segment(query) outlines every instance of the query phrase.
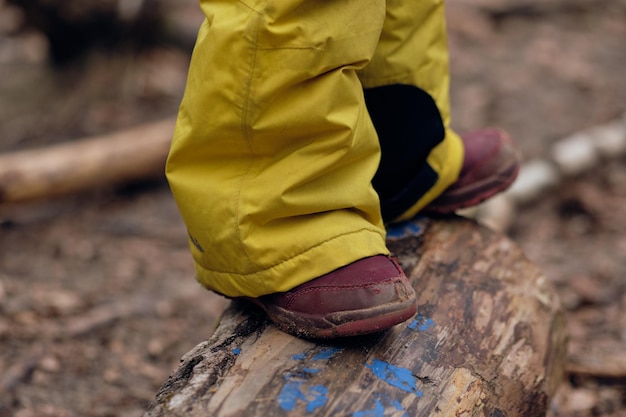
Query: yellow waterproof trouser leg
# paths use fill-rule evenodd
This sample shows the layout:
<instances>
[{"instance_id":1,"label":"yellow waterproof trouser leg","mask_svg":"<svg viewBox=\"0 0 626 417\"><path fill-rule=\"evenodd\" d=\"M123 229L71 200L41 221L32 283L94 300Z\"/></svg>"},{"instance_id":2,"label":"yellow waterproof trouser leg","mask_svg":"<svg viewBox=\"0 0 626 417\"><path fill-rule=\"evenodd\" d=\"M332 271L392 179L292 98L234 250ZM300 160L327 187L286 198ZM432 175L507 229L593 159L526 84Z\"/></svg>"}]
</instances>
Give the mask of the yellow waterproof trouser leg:
<instances>
[{"instance_id":1,"label":"yellow waterproof trouser leg","mask_svg":"<svg viewBox=\"0 0 626 417\"><path fill-rule=\"evenodd\" d=\"M395 221L405 220L412 217L440 194L457 179L463 162L463 146L459 137L450 127L449 80L449 65L444 4L444 0L387 0L386 17L382 34L370 64L358 73L363 85L367 89L393 85L406 85L418 87L432 97L443 123L442 140L428 154L426 161L428 170L433 173L433 184L427 184L427 191L422 195L413 196L414 199L399 216L393 216ZM421 122L416 121L415 130L425 129ZM380 138L391 141L395 138ZM400 149L406 153L409 149ZM391 164L400 162L391 160ZM389 100L397 101L398 97ZM419 147L426 144L415 144Z\"/></svg>"},{"instance_id":2,"label":"yellow waterproof trouser leg","mask_svg":"<svg viewBox=\"0 0 626 417\"><path fill-rule=\"evenodd\" d=\"M228 296L257 296L287 290L363 257L387 253L378 197L370 182L377 168L380 154L376 132L368 115L357 71L364 68L374 54L385 18L385 2L381 0L308 1L304 0L200 0L206 19L199 33L167 165L167 177L189 232L191 248L199 281L208 288Z\"/></svg>"}]
</instances>

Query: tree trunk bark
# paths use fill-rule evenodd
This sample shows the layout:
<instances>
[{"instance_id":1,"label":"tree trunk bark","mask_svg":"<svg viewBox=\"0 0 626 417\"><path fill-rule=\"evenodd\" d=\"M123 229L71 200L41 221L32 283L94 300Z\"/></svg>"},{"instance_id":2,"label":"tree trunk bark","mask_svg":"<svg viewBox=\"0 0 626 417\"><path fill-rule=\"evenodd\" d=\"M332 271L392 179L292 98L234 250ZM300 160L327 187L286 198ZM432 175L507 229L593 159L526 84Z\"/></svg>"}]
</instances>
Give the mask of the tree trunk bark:
<instances>
[{"instance_id":1,"label":"tree trunk bark","mask_svg":"<svg viewBox=\"0 0 626 417\"><path fill-rule=\"evenodd\" d=\"M533 417L545 415L550 399L561 379L565 360L565 325L559 302L541 271L527 259L510 240L468 220L460 218L432 220L423 218L389 230L388 244L404 268L419 296L419 313L411 320L379 334L324 343L295 338L278 330L256 309L240 302L233 302L225 312L213 336L186 354L177 369L159 391L143 417L172 416L203 417L312 415L317 416L511 416Z\"/></svg>"}]
</instances>

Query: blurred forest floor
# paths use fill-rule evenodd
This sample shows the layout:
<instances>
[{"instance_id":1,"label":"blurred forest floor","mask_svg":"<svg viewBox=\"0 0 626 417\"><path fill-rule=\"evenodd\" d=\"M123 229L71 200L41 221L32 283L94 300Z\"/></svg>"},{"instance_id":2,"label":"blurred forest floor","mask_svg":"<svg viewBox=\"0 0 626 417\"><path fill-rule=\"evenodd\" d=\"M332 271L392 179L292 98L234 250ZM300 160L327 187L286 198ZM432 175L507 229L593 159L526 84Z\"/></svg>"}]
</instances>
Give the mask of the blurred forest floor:
<instances>
[{"instance_id":1,"label":"blurred forest floor","mask_svg":"<svg viewBox=\"0 0 626 417\"><path fill-rule=\"evenodd\" d=\"M0 205L0 417L122 417L139 416L184 353L209 336L226 301L201 289L195 281L184 228L164 179L116 187L104 187L74 195L29 203ZM202 17L195 0L0 1L0 153L32 148L108 132L175 115L183 90L191 48ZM545 157L553 143L571 134L615 119L626 113L626 0L449 0L449 40L451 52L453 124L460 131L491 125L507 129L518 141L526 160ZM507 232L554 283L566 309L570 338L568 367L561 389L552 404L550 416L626 416L626 158L622 155L568 180L536 202L521 208ZM27 4L27 13L14 4Z\"/></svg>"}]
</instances>

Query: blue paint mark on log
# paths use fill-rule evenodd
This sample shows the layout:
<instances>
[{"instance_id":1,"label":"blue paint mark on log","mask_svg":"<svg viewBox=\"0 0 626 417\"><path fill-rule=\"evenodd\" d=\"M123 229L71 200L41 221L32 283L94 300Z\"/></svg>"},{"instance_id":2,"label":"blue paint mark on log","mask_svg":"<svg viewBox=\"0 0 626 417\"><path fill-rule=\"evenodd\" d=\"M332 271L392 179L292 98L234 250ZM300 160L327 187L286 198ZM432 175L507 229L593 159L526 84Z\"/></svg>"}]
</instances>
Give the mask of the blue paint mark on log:
<instances>
[{"instance_id":1,"label":"blue paint mark on log","mask_svg":"<svg viewBox=\"0 0 626 417\"><path fill-rule=\"evenodd\" d=\"M381 398L375 398L375 405L373 409L369 410L357 411L352 413L352 417L384 417L390 415L397 416L399 412L404 412L400 415L403 417L408 417L408 415L405 411L401 403L397 400L389 400L389 398L383 394L377 394L376 395ZM386 407L385 404L389 404Z\"/></svg>"},{"instance_id":2,"label":"blue paint mark on log","mask_svg":"<svg viewBox=\"0 0 626 417\"><path fill-rule=\"evenodd\" d=\"M394 408L398 411L405 411L401 403L397 400L393 400L391 403ZM408 416L405 412L403 415L404 416Z\"/></svg>"},{"instance_id":3,"label":"blue paint mark on log","mask_svg":"<svg viewBox=\"0 0 626 417\"><path fill-rule=\"evenodd\" d=\"M419 332L423 332L431 329L435 326L435 322L430 318L423 317L420 313L416 318L412 320L408 326L408 328L412 330L416 330Z\"/></svg>"},{"instance_id":4,"label":"blue paint mark on log","mask_svg":"<svg viewBox=\"0 0 626 417\"><path fill-rule=\"evenodd\" d=\"M289 411L293 411L296 407L298 400L307 401L306 396L301 392L300 388L303 382L299 381L288 381L282 389L277 398L278 403L280 407L284 410Z\"/></svg>"},{"instance_id":5,"label":"blue paint mark on log","mask_svg":"<svg viewBox=\"0 0 626 417\"><path fill-rule=\"evenodd\" d=\"M304 403L307 411L309 413L325 405L328 400L328 389L322 385L316 385L308 386L307 382L313 378L311 375L319 373L322 369L304 366L304 362L297 366L296 372L285 374L285 380L287 381L276 399L280 408L287 411L292 411L296 409L299 404ZM309 360L316 361L329 360L335 355L343 350L343 348L337 347L325 347L311 357L312 352L304 352L291 356L292 359L298 361L305 361Z\"/></svg>"},{"instance_id":6,"label":"blue paint mark on log","mask_svg":"<svg viewBox=\"0 0 626 417\"><path fill-rule=\"evenodd\" d=\"M389 384L404 391L416 394L420 399L423 395L422 391L417 388L417 380L409 369L397 367L386 362L374 359L372 364L365 364L367 368L371 369L375 376Z\"/></svg>"},{"instance_id":7,"label":"blue paint mark on log","mask_svg":"<svg viewBox=\"0 0 626 417\"><path fill-rule=\"evenodd\" d=\"M239 348L235 348L234 347L233 352L235 355L239 355L241 353L241 349Z\"/></svg>"},{"instance_id":8,"label":"blue paint mark on log","mask_svg":"<svg viewBox=\"0 0 626 417\"><path fill-rule=\"evenodd\" d=\"M324 406L328 400L327 394L329 389L321 385L316 385L309 388L309 395L310 399L307 404L307 412L312 412L316 409Z\"/></svg>"},{"instance_id":9,"label":"blue paint mark on log","mask_svg":"<svg viewBox=\"0 0 626 417\"><path fill-rule=\"evenodd\" d=\"M336 354L342 351L344 349L337 347L327 347L329 348L324 348L321 352L315 355L311 358L315 361L322 360L326 360L331 358Z\"/></svg>"},{"instance_id":10,"label":"blue paint mark on log","mask_svg":"<svg viewBox=\"0 0 626 417\"><path fill-rule=\"evenodd\" d=\"M413 236L421 234L423 231L423 227L416 222L420 219L413 219L413 220L400 223L395 225L388 228L386 232L388 238L400 238L413 235Z\"/></svg>"},{"instance_id":11,"label":"blue paint mark on log","mask_svg":"<svg viewBox=\"0 0 626 417\"><path fill-rule=\"evenodd\" d=\"M287 381L287 382L277 397L277 401L280 407L281 408L286 411L292 411L296 409L299 401L305 403L307 412L312 412L316 409L325 405L328 400L327 394L328 392L327 388L321 385L310 386L305 394L303 388L304 381Z\"/></svg>"},{"instance_id":12,"label":"blue paint mark on log","mask_svg":"<svg viewBox=\"0 0 626 417\"><path fill-rule=\"evenodd\" d=\"M361 411L357 411L352 414L353 417L384 417L385 409L385 408L379 400L376 400L374 409L370 410Z\"/></svg>"}]
</instances>

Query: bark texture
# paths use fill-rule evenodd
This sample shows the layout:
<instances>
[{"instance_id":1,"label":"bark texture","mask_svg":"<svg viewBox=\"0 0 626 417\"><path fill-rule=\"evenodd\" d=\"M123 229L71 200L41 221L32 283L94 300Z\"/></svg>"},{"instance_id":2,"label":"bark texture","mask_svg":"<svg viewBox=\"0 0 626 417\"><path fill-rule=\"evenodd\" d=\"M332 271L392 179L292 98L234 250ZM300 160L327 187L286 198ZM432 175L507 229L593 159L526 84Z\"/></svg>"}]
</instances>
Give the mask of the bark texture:
<instances>
[{"instance_id":1,"label":"bark texture","mask_svg":"<svg viewBox=\"0 0 626 417\"><path fill-rule=\"evenodd\" d=\"M405 269L419 295L419 312L414 318L383 333L326 343L297 339L276 329L254 308L235 302L226 310L213 336L186 354L177 369L160 389L143 417L172 416L350 416L358 417L409 416L545 416L550 399L562 377L565 355L565 326L559 303L542 272L508 239L464 218L434 220L418 219L389 231L388 245Z\"/></svg>"}]
</instances>

